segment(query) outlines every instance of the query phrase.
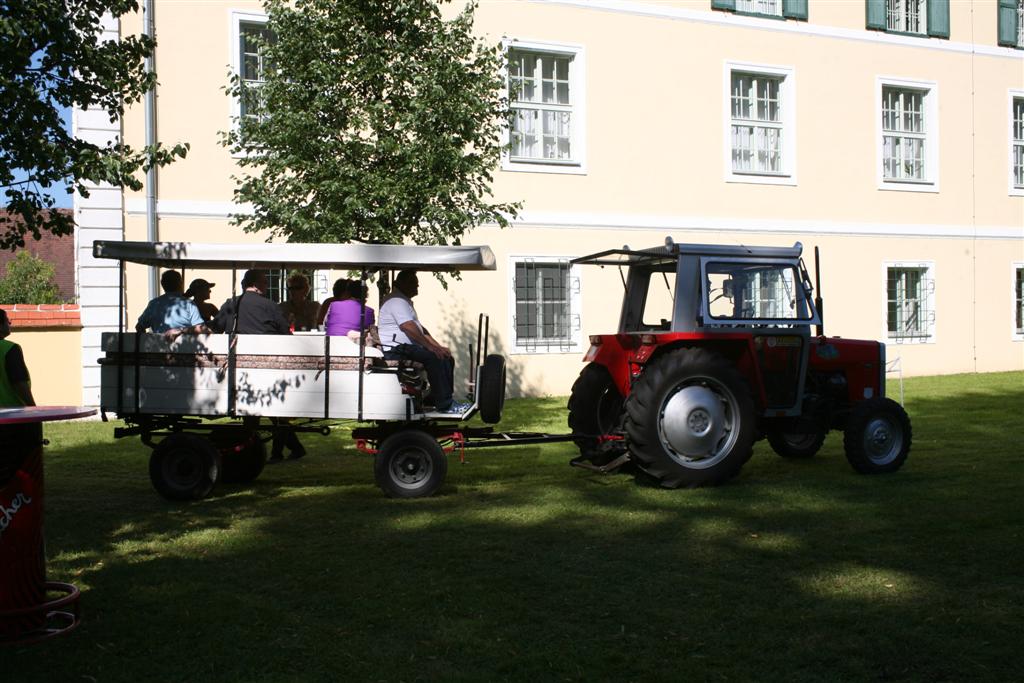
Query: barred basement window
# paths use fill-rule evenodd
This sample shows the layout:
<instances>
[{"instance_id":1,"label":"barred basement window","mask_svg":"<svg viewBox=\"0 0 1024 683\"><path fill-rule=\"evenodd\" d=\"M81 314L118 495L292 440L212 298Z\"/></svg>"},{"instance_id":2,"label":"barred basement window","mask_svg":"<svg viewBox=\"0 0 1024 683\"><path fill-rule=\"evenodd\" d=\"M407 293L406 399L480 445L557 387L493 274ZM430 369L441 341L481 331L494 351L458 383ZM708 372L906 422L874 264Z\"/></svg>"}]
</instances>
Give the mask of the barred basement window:
<instances>
[{"instance_id":1,"label":"barred basement window","mask_svg":"<svg viewBox=\"0 0 1024 683\"><path fill-rule=\"evenodd\" d=\"M1019 336L1024 336L1024 266L1015 266L1015 280L1014 278L1015 289L1014 304L1015 334Z\"/></svg>"},{"instance_id":2,"label":"barred basement window","mask_svg":"<svg viewBox=\"0 0 1024 683\"><path fill-rule=\"evenodd\" d=\"M934 283L930 276L930 270L927 266L909 267L896 266L887 268L887 329L889 339L900 341L926 341L933 337L935 315L933 308Z\"/></svg>"},{"instance_id":3,"label":"barred basement window","mask_svg":"<svg viewBox=\"0 0 1024 683\"><path fill-rule=\"evenodd\" d=\"M751 73L733 72L731 78L731 102L732 170L738 173L783 174L783 127L781 99L783 77Z\"/></svg>"},{"instance_id":4,"label":"barred basement window","mask_svg":"<svg viewBox=\"0 0 1024 683\"><path fill-rule=\"evenodd\" d=\"M922 34L926 33L926 0L886 0L886 29L891 31Z\"/></svg>"},{"instance_id":5,"label":"barred basement window","mask_svg":"<svg viewBox=\"0 0 1024 683\"><path fill-rule=\"evenodd\" d=\"M926 162L927 134L925 111L926 91L883 86L882 91L883 171L884 180L927 181Z\"/></svg>"},{"instance_id":6,"label":"barred basement window","mask_svg":"<svg viewBox=\"0 0 1024 683\"><path fill-rule=\"evenodd\" d=\"M578 346L579 316L573 312L573 297L579 290L579 279L574 277L568 260L542 261L524 259L514 261L514 280L513 285L515 300L513 323L514 344L521 351L548 351L555 350L568 351Z\"/></svg>"}]
</instances>

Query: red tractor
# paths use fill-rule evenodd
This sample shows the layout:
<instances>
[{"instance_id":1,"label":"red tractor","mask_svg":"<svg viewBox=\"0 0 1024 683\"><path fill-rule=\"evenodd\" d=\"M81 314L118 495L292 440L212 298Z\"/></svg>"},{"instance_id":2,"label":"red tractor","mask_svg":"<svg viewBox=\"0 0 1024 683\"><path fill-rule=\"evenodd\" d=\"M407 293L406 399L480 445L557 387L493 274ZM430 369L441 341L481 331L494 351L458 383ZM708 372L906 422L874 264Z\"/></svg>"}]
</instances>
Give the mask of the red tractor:
<instances>
[{"instance_id":1,"label":"red tractor","mask_svg":"<svg viewBox=\"0 0 1024 683\"><path fill-rule=\"evenodd\" d=\"M640 473L667 488L721 484L736 475L752 454L753 443L764 437L781 457L809 458L819 450L829 430L843 430L846 459L859 474L891 472L901 468L910 450L912 434L909 418L901 405L885 397L885 344L822 335L821 306L802 260L802 247L764 247L676 244L669 237L665 246L643 250L615 249L576 259L572 262L619 268L625 289L618 333L591 336L585 367L571 390L568 422L581 453L572 464L608 472L631 462Z\"/></svg>"}]
</instances>

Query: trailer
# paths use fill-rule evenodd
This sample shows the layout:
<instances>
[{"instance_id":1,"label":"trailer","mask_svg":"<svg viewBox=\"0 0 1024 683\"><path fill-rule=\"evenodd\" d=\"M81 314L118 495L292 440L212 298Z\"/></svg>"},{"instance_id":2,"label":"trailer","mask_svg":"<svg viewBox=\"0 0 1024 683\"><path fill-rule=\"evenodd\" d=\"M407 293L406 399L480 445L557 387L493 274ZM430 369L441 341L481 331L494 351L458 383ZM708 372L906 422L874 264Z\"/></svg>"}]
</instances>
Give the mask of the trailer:
<instances>
[{"instance_id":1,"label":"trailer","mask_svg":"<svg viewBox=\"0 0 1024 683\"><path fill-rule=\"evenodd\" d=\"M375 481L387 495L412 498L432 495L443 483L447 469L446 454L458 448L509 443L519 438L541 438L546 435L499 435L491 428L465 428L464 423L478 414L488 425L500 422L505 396L505 359L488 351L489 318L479 315L476 349L470 349L470 406L460 414L437 413L423 402L430 388L421 365L405 360L386 360L372 329L362 329L357 340L312 332L283 335L237 334L183 334L171 340L163 334L130 332L125 329L124 290L126 262L172 269L230 269L235 291L238 271L253 268L358 270L364 283L371 272L410 269L428 272L495 270L494 254L487 246L440 247L387 245L166 243L95 241L94 257L120 262L119 331L102 334L101 381L101 415L114 414L126 424L113 432L117 438L138 436L152 450L148 469L153 487L170 500L202 499L219 483L251 482L260 475L267 460L265 443L283 430L327 435L335 424L353 421L363 424L354 431L357 448L375 455Z\"/></svg>"}]
</instances>

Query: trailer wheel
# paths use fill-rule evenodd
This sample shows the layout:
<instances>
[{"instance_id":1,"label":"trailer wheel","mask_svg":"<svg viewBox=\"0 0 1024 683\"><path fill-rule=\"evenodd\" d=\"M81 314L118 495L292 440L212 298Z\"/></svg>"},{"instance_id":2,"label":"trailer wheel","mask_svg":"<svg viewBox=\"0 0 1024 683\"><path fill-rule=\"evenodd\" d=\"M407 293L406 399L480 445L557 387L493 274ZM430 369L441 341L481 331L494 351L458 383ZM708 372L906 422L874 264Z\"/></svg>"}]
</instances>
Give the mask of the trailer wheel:
<instances>
[{"instance_id":1,"label":"trailer wheel","mask_svg":"<svg viewBox=\"0 0 1024 683\"><path fill-rule=\"evenodd\" d=\"M221 453L221 470L220 481L227 483L248 483L257 479L264 469L267 461L266 446L257 433L244 430L226 430L222 432L214 432L210 437Z\"/></svg>"},{"instance_id":2,"label":"trailer wheel","mask_svg":"<svg viewBox=\"0 0 1024 683\"><path fill-rule=\"evenodd\" d=\"M754 405L747 384L737 370L724 358L707 350L689 348L671 351L650 363L634 384L632 392L626 402L626 431L628 448L644 473L665 488L692 487L721 484L735 476L750 457L754 438Z\"/></svg>"},{"instance_id":3,"label":"trailer wheel","mask_svg":"<svg viewBox=\"0 0 1024 683\"><path fill-rule=\"evenodd\" d=\"M610 452L600 452L598 436L612 434L619 429L623 413L624 400L606 367L595 363L589 363L582 371L572 387L568 405L568 425L573 434L583 435L574 440L581 453L581 458L591 461L594 465L602 466L618 457L618 453Z\"/></svg>"},{"instance_id":4,"label":"trailer wheel","mask_svg":"<svg viewBox=\"0 0 1024 683\"><path fill-rule=\"evenodd\" d=\"M500 422L505 399L506 377L505 358L498 354L488 354L480 371L479 380L479 410L481 419L488 424L495 424Z\"/></svg>"},{"instance_id":5,"label":"trailer wheel","mask_svg":"<svg viewBox=\"0 0 1024 683\"><path fill-rule=\"evenodd\" d=\"M846 457L853 469L862 474L872 474L893 472L899 469L908 457L912 441L912 430L910 420L902 406L889 398L872 398L856 404L847 420L844 436L844 445Z\"/></svg>"},{"instance_id":6,"label":"trailer wheel","mask_svg":"<svg viewBox=\"0 0 1024 683\"><path fill-rule=\"evenodd\" d=\"M819 427L814 426L812 431L802 431L778 429L769 429L767 436L768 441L775 453L782 457L798 459L811 458L819 451L825 440L827 433Z\"/></svg>"},{"instance_id":7,"label":"trailer wheel","mask_svg":"<svg viewBox=\"0 0 1024 683\"><path fill-rule=\"evenodd\" d=\"M374 462L374 473L376 483L388 496L398 498L418 498L432 496L444 482L447 471L447 460L441 447L431 435L416 429L405 429L388 436L383 442Z\"/></svg>"},{"instance_id":8,"label":"trailer wheel","mask_svg":"<svg viewBox=\"0 0 1024 683\"><path fill-rule=\"evenodd\" d=\"M193 500L205 498L212 490L220 475L220 454L210 441L196 434L184 433L176 433L167 437L154 448L150 458L149 471L152 484L159 494L169 500Z\"/></svg>"}]
</instances>

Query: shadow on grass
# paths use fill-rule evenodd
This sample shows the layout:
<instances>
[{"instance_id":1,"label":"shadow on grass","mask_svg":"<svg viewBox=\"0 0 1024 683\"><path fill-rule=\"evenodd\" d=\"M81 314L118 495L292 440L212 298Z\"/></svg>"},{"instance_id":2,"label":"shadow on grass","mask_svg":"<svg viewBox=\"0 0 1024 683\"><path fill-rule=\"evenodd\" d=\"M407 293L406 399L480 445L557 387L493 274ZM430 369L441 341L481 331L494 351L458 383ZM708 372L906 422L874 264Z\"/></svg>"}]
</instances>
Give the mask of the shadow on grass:
<instances>
[{"instance_id":1,"label":"shadow on grass","mask_svg":"<svg viewBox=\"0 0 1024 683\"><path fill-rule=\"evenodd\" d=\"M214 498L177 506L157 498L145 477L145 452L136 440L90 445L61 449L58 437L48 456L48 542L52 577L80 583L86 620L78 634L31 649L0 651L3 670L19 672L19 680L467 680L1012 680L1021 616L1020 409L1024 399L1018 376L994 390L928 398L907 394L915 431L915 446L903 472L883 477L858 477L844 462L839 434L831 435L821 456L802 463L778 459L763 443L735 483L715 489L676 492L639 487L626 477L600 477L568 468L570 445L468 452L465 467L453 458L441 497L402 502L383 498L372 484L372 462L336 436L309 441L309 457L269 468L253 486L220 489ZM512 403L512 428L557 430L561 399Z\"/></svg>"}]
</instances>

